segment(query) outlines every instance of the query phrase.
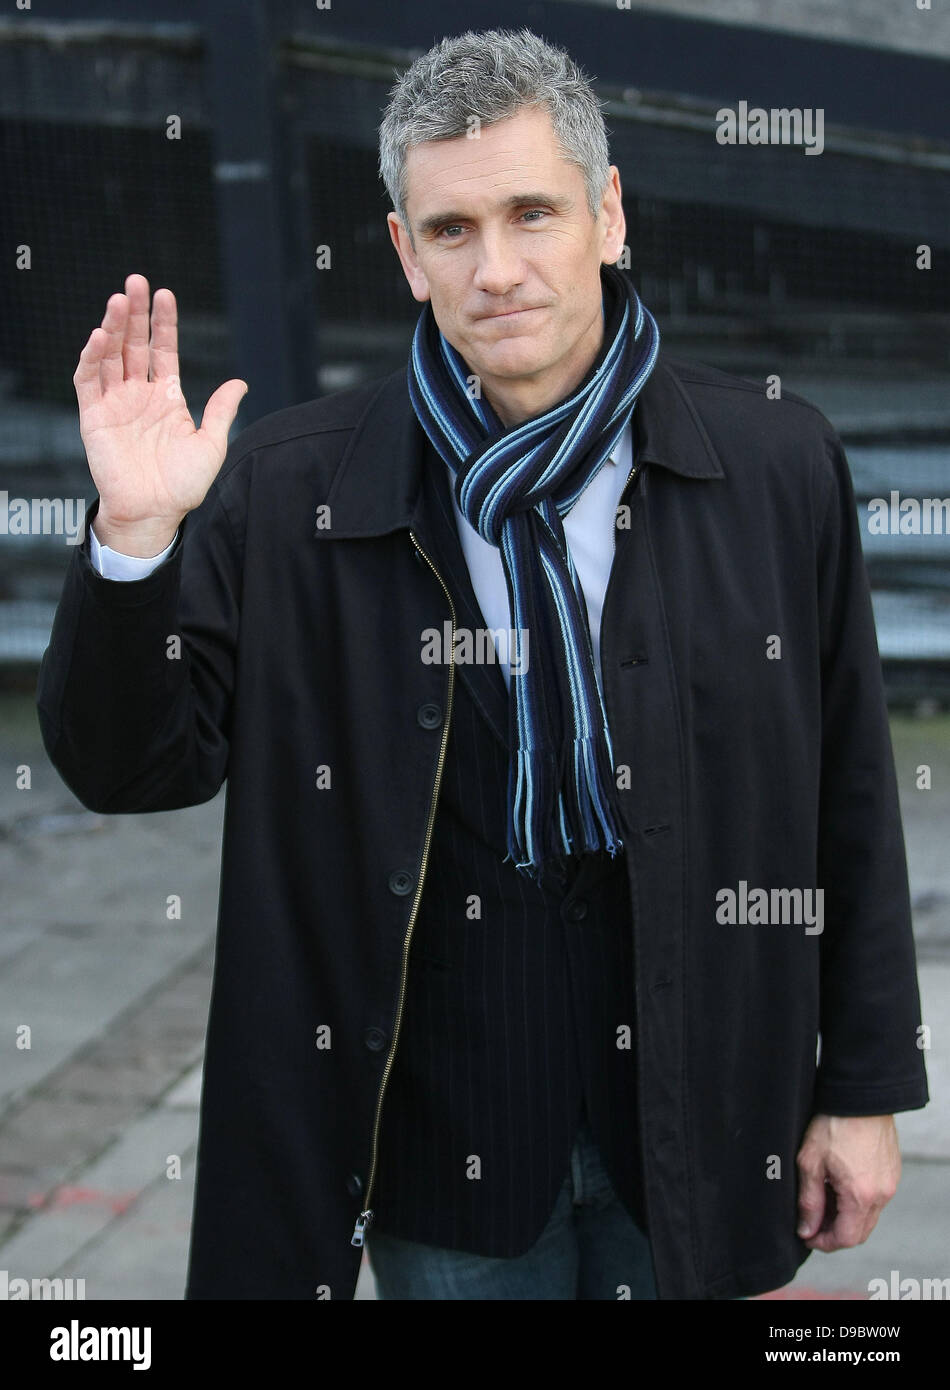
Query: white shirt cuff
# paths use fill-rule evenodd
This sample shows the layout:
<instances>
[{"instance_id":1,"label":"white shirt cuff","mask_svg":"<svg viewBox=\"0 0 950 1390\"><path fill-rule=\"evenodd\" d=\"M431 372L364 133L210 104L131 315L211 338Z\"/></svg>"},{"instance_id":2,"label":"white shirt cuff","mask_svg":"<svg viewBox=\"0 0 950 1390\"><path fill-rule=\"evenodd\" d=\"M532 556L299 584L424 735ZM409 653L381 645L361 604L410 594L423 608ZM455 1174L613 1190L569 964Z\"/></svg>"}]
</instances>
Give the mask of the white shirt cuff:
<instances>
[{"instance_id":1,"label":"white shirt cuff","mask_svg":"<svg viewBox=\"0 0 950 1390\"><path fill-rule=\"evenodd\" d=\"M161 553L153 557L143 557L131 556L101 544L96 536L93 525L89 525L90 557L93 565L104 578L122 581L131 581L146 577L164 561L170 553L178 537L177 529L171 542Z\"/></svg>"}]
</instances>

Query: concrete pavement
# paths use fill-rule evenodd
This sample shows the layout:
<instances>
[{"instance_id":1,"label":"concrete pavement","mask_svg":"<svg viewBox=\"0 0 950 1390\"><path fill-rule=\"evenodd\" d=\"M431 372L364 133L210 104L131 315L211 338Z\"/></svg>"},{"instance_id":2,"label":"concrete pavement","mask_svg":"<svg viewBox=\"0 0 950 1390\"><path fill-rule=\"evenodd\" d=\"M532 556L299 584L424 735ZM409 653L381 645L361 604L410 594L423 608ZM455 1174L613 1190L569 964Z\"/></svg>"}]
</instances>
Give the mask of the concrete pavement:
<instances>
[{"instance_id":1,"label":"concrete pavement","mask_svg":"<svg viewBox=\"0 0 950 1390\"><path fill-rule=\"evenodd\" d=\"M84 811L46 760L29 695L0 697L0 873L5 886L0 944L0 1029L5 1040L0 1090L0 1266L12 1277L85 1278L87 1299L180 1299L183 1293L191 1210L202 1053L210 994L224 792L204 806L153 815L102 817ZM925 1110L898 1116L904 1161L902 1185L866 1245L830 1256L813 1253L792 1284L772 1297L865 1297L872 1277L950 1277L950 1041L950 854L950 717L895 719L893 726L914 897L924 1021L931 1025L932 1045L926 1055L933 1101ZM924 762L932 767L932 791L916 790L916 769ZM365 1258L357 1298L375 1297L371 1271ZM168 917L168 894L181 897L181 919ZM16 789L17 768L29 767L31 787ZM30 1027L30 1048L16 1047L17 1029Z\"/></svg>"}]
</instances>

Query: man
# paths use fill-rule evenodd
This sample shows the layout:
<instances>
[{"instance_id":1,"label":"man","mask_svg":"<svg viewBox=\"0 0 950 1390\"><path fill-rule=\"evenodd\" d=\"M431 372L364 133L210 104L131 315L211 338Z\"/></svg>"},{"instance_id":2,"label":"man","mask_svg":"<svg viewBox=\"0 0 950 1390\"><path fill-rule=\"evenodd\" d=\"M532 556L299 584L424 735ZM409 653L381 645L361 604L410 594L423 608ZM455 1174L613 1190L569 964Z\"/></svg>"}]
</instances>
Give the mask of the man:
<instances>
[{"instance_id":1,"label":"man","mask_svg":"<svg viewBox=\"0 0 950 1390\"><path fill-rule=\"evenodd\" d=\"M905 859L882 682L851 481L839 439L813 406L658 351L658 327L616 264L625 240L620 184L595 96L569 57L528 32L492 31L443 40L397 82L381 128L381 170L394 205L389 231L421 314L407 368L373 384L269 415L226 444L244 382L219 386L196 431L179 392L174 296L149 286L131 275L83 350L75 379L88 462L100 494L69 569L38 688L48 754L83 803L106 813L169 809L209 799L228 778L217 953L207 1045L188 1298L351 1298L365 1242L384 1298L714 1298L748 1296L785 1284L813 1248L828 1251L865 1241L900 1177L893 1113L927 1103Z\"/></svg>"}]
</instances>

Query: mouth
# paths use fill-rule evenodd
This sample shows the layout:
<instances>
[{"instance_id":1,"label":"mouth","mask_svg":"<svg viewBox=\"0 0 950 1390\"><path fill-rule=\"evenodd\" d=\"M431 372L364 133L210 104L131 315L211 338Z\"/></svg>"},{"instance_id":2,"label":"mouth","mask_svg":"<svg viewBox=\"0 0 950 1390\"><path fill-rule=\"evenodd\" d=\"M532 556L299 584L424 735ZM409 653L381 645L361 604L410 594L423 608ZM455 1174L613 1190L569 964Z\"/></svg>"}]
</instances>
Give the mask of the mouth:
<instances>
[{"instance_id":1,"label":"mouth","mask_svg":"<svg viewBox=\"0 0 950 1390\"><path fill-rule=\"evenodd\" d=\"M530 306L521 309L482 316L482 318L491 320L496 319L512 319L523 315L527 313L538 311L545 306Z\"/></svg>"}]
</instances>

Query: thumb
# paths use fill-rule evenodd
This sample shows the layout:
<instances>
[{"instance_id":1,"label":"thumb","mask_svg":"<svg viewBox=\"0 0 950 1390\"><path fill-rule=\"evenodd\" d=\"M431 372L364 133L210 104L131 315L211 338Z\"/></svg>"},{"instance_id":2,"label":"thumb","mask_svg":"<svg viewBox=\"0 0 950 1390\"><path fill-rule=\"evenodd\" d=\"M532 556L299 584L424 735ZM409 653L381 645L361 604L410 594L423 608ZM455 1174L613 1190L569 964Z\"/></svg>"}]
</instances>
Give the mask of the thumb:
<instances>
[{"instance_id":1,"label":"thumb","mask_svg":"<svg viewBox=\"0 0 950 1390\"><path fill-rule=\"evenodd\" d=\"M824 1217L826 1197L824 1169L820 1166L816 1169L804 1170L800 1168L799 1179L797 1235L803 1239L808 1239L815 1235L820 1228Z\"/></svg>"},{"instance_id":2,"label":"thumb","mask_svg":"<svg viewBox=\"0 0 950 1390\"><path fill-rule=\"evenodd\" d=\"M231 379L218 387L208 400L202 416L201 428L219 448L222 453L226 452L229 432L237 413L241 401L248 391L248 384L240 379Z\"/></svg>"}]
</instances>

